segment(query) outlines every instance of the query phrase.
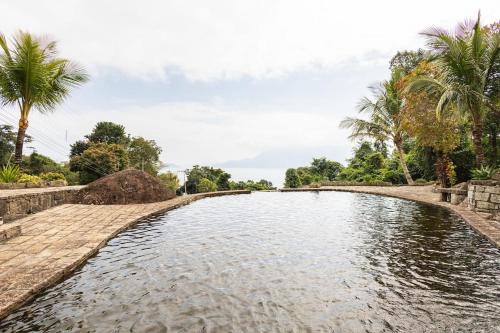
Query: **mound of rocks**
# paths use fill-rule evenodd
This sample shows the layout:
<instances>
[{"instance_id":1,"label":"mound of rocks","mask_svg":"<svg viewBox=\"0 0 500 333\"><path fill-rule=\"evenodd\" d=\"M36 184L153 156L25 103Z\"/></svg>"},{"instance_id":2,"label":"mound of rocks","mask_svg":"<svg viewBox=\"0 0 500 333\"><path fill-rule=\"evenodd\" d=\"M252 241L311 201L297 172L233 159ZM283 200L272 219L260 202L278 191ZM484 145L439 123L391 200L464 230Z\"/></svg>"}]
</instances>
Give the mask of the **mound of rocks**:
<instances>
[{"instance_id":1,"label":"mound of rocks","mask_svg":"<svg viewBox=\"0 0 500 333\"><path fill-rule=\"evenodd\" d=\"M157 178L150 175L145 172L133 169L129 169L112 174L99 179L91 183L77 193L76 198L77 202L83 204L108 205L119 204L132 204L157 202L167 200L176 196L175 192L167 188Z\"/></svg>"}]
</instances>

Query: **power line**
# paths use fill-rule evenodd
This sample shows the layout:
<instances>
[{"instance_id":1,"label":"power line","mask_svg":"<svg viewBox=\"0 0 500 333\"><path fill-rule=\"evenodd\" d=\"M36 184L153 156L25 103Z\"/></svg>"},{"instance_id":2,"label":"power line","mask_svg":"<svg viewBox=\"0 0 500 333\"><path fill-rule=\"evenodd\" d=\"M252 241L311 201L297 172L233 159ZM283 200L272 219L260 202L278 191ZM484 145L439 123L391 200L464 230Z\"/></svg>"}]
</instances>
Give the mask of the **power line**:
<instances>
[{"instance_id":1,"label":"power line","mask_svg":"<svg viewBox=\"0 0 500 333\"><path fill-rule=\"evenodd\" d=\"M66 157L67 155L66 147L62 146L51 138L47 136L41 131L34 126L30 126L31 132L36 132L36 135L30 134L30 136L47 148L47 149L60 155ZM85 166L92 171L93 171L102 176L109 174L100 166L97 163L82 156L80 156ZM8 124L15 127L16 120L11 118L4 113L0 113L0 117Z\"/></svg>"}]
</instances>

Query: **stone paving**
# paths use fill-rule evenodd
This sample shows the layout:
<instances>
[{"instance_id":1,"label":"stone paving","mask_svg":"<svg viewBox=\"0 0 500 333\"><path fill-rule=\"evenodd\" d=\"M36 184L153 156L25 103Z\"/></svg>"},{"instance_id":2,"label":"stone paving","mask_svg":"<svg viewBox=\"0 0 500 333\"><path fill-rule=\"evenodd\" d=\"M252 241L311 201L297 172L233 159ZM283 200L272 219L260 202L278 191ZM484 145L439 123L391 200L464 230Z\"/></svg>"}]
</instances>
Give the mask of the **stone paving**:
<instances>
[{"instance_id":1,"label":"stone paving","mask_svg":"<svg viewBox=\"0 0 500 333\"><path fill-rule=\"evenodd\" d=\"M461 205L452 205L449 203L440 201L441 194L432 192L433 186L334 186L330 187L322 187L318 189L284 189L281 191L337 191L354 192L383 195L405 199L417 202L431 204L442 207L458 215L475 230L489 240L491 243L500 248L500 222L487 219L485 214L478 214Z\"/></svg>"},{"instance_id":2,"label":"stone paving","mask_svg":"<svg viewBox=\"0 0 500 333\"><path fill-rule=\"evenodd\" d=\"M224 195L251 193L248 191L228 191L199 194L179 197L167 201L148 204L116 205L101 206L95 205L83 205L67 204L55 207L19 220L15 223L21 226L21 235L0 243L0 319L4 317L32 298L42 290L56 283L83 264L87 259L96 254L101 247L105 245L107 241L145 217L168 211L202 198Z\"/></svg>"}]
</instances>

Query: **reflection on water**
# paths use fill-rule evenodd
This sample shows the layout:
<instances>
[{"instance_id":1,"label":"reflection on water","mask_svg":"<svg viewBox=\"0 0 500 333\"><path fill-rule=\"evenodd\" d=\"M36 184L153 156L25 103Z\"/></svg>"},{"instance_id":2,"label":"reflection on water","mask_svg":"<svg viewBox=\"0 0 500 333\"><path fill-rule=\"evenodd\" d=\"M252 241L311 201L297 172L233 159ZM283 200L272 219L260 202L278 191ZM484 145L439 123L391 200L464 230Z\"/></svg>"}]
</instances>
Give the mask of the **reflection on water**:
<instances>
[{"instance_id":1,"label":"reflection on water","mask_svg":"<svg viewBox=\"0 0 500 333\"><path fill-rule=\"evenodd\" d=\"M223 197L203 200L143 223L114 239L72 277L51 289L0 323L0 332L59 332L64 331L97 332L424 332L496 331L500 326L500 252L456 217L441 209L396 199L360 194L325 192L321 193L256 193L245 196Z\"/></svg>"}]
</instances>

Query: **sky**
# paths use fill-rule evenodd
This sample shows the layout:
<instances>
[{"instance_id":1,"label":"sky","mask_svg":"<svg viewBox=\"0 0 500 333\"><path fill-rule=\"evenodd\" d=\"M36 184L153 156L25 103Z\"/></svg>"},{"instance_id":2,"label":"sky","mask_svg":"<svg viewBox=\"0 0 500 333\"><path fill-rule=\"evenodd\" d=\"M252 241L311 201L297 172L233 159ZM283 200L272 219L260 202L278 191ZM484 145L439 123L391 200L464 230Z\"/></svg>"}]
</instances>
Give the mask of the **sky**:
<instances>
[{"instance_id":1,"label":"sky","mask_svg":"<svg viewBox=\"0 0 500 333\"><path fill-rule=\"evenodd\" d=\"M348 139L348 131L339 129L338 124L345 116L355 116L357 100L370 93L367 87L389 77L388 62L398 50L424 48L425 40L418 34L432 25L452 29L458 22L476 17L480 9L484 24L498 20L500 2L487 0L465 1L409 1L233 0L196 1L192 0L135 1L87 0L0 0L0 31L8 37L20 29L57 40L61 55L79 63L89 71L92 80L73 92L67 101L50 114L42 115L35 111L31 116L28 132L35 140L32 146L38 151L60 161L67 159L70 144L88 134L97 121L111 121L122 124L131 135L154 139L163 149L161 160L175 168L184 168L195 164L253 168L294 167L306 164L314 157L324 156L344 163L351 153L353 145ZM17 124L18 110L0 110L0 122Z\"/></svg>"}]
</instances>

